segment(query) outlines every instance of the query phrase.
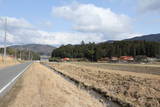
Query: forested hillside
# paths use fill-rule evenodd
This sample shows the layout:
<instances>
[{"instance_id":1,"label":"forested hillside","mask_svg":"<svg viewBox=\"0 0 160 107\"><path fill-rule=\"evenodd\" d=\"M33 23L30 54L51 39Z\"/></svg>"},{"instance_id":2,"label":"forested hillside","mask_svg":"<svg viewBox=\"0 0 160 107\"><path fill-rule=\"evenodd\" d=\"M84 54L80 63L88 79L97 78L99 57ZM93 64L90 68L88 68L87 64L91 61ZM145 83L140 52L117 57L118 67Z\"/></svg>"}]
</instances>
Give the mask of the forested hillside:
<instances>
[{"instance_id":1,"label":"forested hillside","mask_svg":"<svg viewBox=\"0 0 160 107\"><path fill-rule=\"evenodd\" d=\"M66 57L73 58L87 58L87 59L96 61L101 58L106 57L114 57L127 56L131 56L144 55L150 57L159 57L160 55L160 42L156 42L138 41L116 41L112 43L106 43L108 42L103 43L99 43L99 44L92 43L86 44L83 42L79 45L69 45L61 46L61 47L54 50L53 49L52 56L53 57L58 57L62 58Z\"/></svg>"}]
</instances>

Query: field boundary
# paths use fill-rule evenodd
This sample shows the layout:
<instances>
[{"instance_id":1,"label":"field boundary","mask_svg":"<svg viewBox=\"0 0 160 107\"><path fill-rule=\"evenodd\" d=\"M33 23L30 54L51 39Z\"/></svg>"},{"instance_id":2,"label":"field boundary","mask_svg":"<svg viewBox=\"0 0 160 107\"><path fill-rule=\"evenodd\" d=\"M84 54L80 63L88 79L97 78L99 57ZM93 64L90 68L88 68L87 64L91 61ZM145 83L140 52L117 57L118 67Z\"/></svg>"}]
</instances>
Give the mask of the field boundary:
<instances>
[{"instance_id":1,"label":"field boundary","mask_svg":"<svg viewBox=\"0 0 160 107\"><path fill-rule=\"evenodd\" d=\"M96 98L97 99L101 102L107 105L107 107L133 107L135 106L131 104L123 101L119 99L114 97L107 94L108 93L103 91L99 88L93 87L94 86L89 86L84 83L77 80L61 72L54 68L49 66L49 65L41 63L43 65L50 69L54 72L63 77L63 78L77 86L77 87L86 91L90 93L89 94Z\"/></svg>"}]
</instances>

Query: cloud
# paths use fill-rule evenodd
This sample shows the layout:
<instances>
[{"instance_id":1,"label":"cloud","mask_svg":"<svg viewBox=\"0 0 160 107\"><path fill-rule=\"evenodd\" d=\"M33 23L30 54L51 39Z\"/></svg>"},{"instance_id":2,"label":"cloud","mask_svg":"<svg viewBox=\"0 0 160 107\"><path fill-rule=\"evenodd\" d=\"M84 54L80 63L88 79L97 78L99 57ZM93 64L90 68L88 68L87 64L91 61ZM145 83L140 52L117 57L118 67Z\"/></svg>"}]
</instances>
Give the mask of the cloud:
<instances>
[{"instance_id":1,"label":"cloud","mask_svg":"<svg viewBox=\"0 0 160 107\"><path fill-rule=\"evenodd\" d=\"M131 23L131 19L127 15L114 13L111 9L98 7L92 4L78 4L77 3L70 5L66 6L54 7L52 11L54 15L61 17L68 20L72 23L73 23L73 31L67 32L49 32L39 29L35 26L25 19L23 18L7 17L7 34L7 40L8 44L26 44L31 43L56 45L67 44L77 44L81 42L82 40L88 43L89 42L100 42L108 40L123 39L125 39L129 37L131 37L135 34L129 34L130 31L131 33L132 28ZM0 29L0 43L2 44L4 40L4 20L2 19L6 18L6 17L0 17ZM50 21L45 23L46 27L51 25Z\"/></svg>"},{"instance_id":2,"label":"cloud","mask_svg":"<svg viewBox=\"0 0 160 107\"><path fill-rule=\"evenodd\" d=\"M30 42L30 38L32 38L33 34L31 33L33 33L35 29L34 26L24 19L22 18L17 19L19 18L9 17L0 17L1 21L0 19L0 32L1 36L4 35L4 22L6 18L7 20L7 39L9 43L17 42L18 43L25 43ZM0 39L2 42L3 40L3 38Z\"/></svg>"},{"instance_id":3,"label":"cloud","mask_svg":"<svg viewBox=\"0 0 160 107\"><path fill-rule=\"evenodd\" d=\"M0 17L0 24L3 25L4 25L5 19L7 19L7 24L9 27L10 28L33 28L32 24L29 23L29 22L22 18L16 19L18 18L10 17ZM1 27L2 27L2 26L1 25Z\"/></svg>"},{"instance_id":4,"label":"cloud","mask_svg":"<svg viewBox=\"0 0 160 107\"><path fill-rule=\"evenodd\" d=\"M57 7L53 7L53 9L52 11L55 16L58 16L68 20L74 23L73 29L77 31L84 32L100 33L103 34L105 39L113 39L117 38L118 40L119 36L118 35L128 32L130 32L132 28L131 25L131 17L130 19L127 15L114 13L111 9L98 7L92 4L74 4L70 5Z\"/></svg>"},{"instance_id":5,"label":"cloud","mask_svg":"<svg viewBox=\"0 0 160 107\"><path fill-rule=\"evenodd\" d=\"M156 12L160 12L160 0L138 0L139 8L140 11L143 12L149 12L153 11Z\"/></svg>"},{"instance_id":6,"label":"cloud","mask_svg":"<svg viewBox=\"0 0 160 107\"><path fill-rule=\"evenodd\" d=\"M43 28L50 29L48 28L53 28L53 24L54 26L53 22L49 21L42 21L38 23L37 22L37 26L39 26Z\"/></svg>"},{"instance_id":7,"label":"cloud","mask_svg":"<svg viewBox=\"0 0 160 107\"><path fill-rule=\"evenodd\" d=\"M103 41L102 36L101 34L93 33L89 33L73 32L75 33L69 32L48 32L34 28L36 27L34 26L26 20L22 18L7 17L7 41L8 44L25 44L29 43L46 44L56 45L65 44L70 44L68 43L76 44L80 43L83 39L86 42L98 42ZM0 17L1 21L0 19L0 43L3 44L4 42L4 18L6 18L6 17Z\"/></svg>"},{"instance_id":8,"label":"cloud","mask_svg":"<svg viewBox=\"0 0 160 107\"><path fill-rule=\"evenodd\" d=\"M145 35L141 33L124 33L118 36L122 37L120 38L121 40L126 39L127 39L140 36Z\"/></svg>"},{"instance_id":9,"label":"cloud","mask_svg":"<svg viewBox=\"0 0 160 107\"><path fill-rule=\"evenodd\" d=\"M42 31L37 31L41 34L41 38L37 38L36 40L38 44L40 42L42 41L47 44L49 43L50 44L79 44L83 39L86 43L91 42L99 42L103 41L102 36L102 35L94 33L87 33L73 32L75 33L71 32L73 33L65 32L50 32L50 33Z\"/></svg>"}]
</instances>

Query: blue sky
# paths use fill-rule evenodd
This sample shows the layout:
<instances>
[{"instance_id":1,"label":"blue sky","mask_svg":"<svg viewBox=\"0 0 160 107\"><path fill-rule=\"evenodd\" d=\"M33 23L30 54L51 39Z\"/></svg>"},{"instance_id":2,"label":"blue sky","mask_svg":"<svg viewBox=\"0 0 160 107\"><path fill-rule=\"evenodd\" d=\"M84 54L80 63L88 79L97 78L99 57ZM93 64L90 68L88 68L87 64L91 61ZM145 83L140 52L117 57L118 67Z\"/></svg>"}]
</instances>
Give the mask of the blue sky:
<instances>
[{"instance_id":1,"label":"blue sky","mask_svg":"<svg viewBox=\"0 0 160 107\"><path fill-rule=\"evenodd\" d=\"M0 15L1 19L7 17L8 21L8 37L8 41L14 43L41 43L54 45L61 44L66 44L71 43L76 44L83 40L87 42L91 41L98 42L104 41L112 39L119 40L136 36L143 35L141 34L159 33L160 19L160 4L159 0L99 0L0 0ZM0 21L1 26L0 28L1 36L3 36L3 21ZM26 36L31 39L23 40ZM1 37L0 41L4 41ZM101 24L97 23L101 21ZM11 27L15 29L13 31Z\"/></svg>"}]
</instances>

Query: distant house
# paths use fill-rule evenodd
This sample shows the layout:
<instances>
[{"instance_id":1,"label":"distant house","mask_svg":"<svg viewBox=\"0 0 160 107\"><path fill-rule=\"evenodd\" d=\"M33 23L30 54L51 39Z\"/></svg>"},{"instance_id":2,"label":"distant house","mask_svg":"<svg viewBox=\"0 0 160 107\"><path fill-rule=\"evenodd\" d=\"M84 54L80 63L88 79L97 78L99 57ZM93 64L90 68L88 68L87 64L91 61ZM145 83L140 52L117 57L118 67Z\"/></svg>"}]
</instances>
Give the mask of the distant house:
<instances>
[{"instance_id":1,"label":"distant house","mask_svg":"<svg viewBox=\"0 0 160 107\"><path fill-rule=\"evenodd\" d=\"M120 59L122 61L128 61L126 62L130 61L134 61L134 57L130 56L121 56Z\"/></svg>"},{"instance_id":2,"label":"distant house","mask_svg":"<svg viewBox=\"0 0 160 107\"><path fill-rule=\"evenodd\" d=\"M104 57L106 58L101 58L97 61L100 62L105 62L110 61L109 57Z\"/></svg>"},{"instance_id":3,"label":"distant house","mask_svg":"<svg viewBox=\"0 0 160 107\"><path fill-rule=\"evenodd\" d=\"M70 58L63 58L62 61L70 61Z\"/></svg>"},{"instance_id":4,"label":"distant house","mask_svg":"<svg viewBox=\"0 0 160 107\"><path fill-rule=\"evenodd\" d=\"M118 62L119 61L118 57L111 57L111 62Z\"/></svg>"},{"instance_id":5,"label":"distant house","mask_svg":"<svg viewBox=\"0 0 160 107\"><path fill-rule=\"evenodd\" d=\"M118 57L111 57L111 60L118 60Z\"/></svg>"}]
</instances>

